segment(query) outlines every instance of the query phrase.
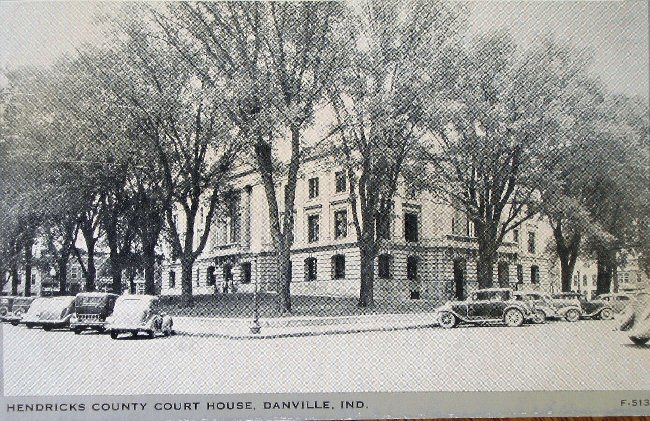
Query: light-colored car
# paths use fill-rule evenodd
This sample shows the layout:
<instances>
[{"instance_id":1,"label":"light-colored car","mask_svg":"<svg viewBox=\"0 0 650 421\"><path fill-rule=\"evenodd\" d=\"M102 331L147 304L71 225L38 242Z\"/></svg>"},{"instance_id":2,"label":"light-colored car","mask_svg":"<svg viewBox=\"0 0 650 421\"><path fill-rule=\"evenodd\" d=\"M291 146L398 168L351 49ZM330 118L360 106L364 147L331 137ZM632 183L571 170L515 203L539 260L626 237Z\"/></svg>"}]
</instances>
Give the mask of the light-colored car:
<instances>
[{"instance_id":1,"label":"light-colored car","mask_svg":"<svg viewBox=\"0 0 650 421\"><path fill-rule=\"evenodd\" d=\"M650 291L645 291L637 294L631 302L626 308L618 317L618 329L627 333L631 341L638 345L646 344L650 339Z\"/></svg>"},{"instance_id":2,"label":"light-colored car","mask_svg":"<svg viewBox=\"0 0 650 421\"><path fill-rule=\"evenodd\" d=\"M587 318L607 320L612 319L615 313L609 302L597 299L591 300L587 300L583 293L575 292L565 292L552 295L554 298L560 300L578 300L580 304L581 310L580 318Z\"/></svg>"},{"instance_id":3,"label":"light-colored car","mask_svg":"<svg viewBox=\"0 0 650 421\"><path fill-rule=\"evenodd\" d=\"M173 321L172 317L163 313L160 308L160 301L158 297L147 295L125 295L120 297L116 300L112 315L107 318L105 328L110 332L111 338L116 339L120 333L130 333L134 336L141 332L146 333L151 339L159 333L167 336L173 334Z\"/></svg>"},{"instance_id":4,"label":"light-colored car","mask_svg":"<svg viewBox=\"0 0 650 421\"><path fill-rule=\"evenodd\" d=\"M59 297L38 298L34 300L28 310L21 319L21 323L25 324L29 328L40 326L45 330L50 330L54 328L61 328L69 326L71 316L74 312L75 296L57 296Z\"/></svg>"},{"instance_id":5,"label":"light-colored car","mask_svg":"<svg viewBox=\"0 0 650 421\"><path fill-rule=\"evenodd\" d=\"M602 294L593 299L607 302L609 306L615 314L619 314L625 310L632 300L632 298L630 295L622 293L610 293L606 294Z\"/></svg>"}]
</instances>

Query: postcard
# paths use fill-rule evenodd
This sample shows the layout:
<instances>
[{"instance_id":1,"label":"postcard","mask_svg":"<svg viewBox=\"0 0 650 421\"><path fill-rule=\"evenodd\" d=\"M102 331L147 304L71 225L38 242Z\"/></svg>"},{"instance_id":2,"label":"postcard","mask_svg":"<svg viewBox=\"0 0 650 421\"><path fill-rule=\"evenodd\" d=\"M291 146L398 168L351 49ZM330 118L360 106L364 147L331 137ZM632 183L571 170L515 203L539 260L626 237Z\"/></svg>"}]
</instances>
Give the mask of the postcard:
<instances>
[{"instance_id":1,"label":"postcard","mask_svg":"<svg viewBox=\"0 0 650 421\"><path fill-rule=\"evenodd\" d=\"M341 419L650 415L650 162L648 4L642 1L497 1L483 2L412 0L297 1L1 2L0 14L0 419L121 420Z\"/></svg>"}]
</instances>

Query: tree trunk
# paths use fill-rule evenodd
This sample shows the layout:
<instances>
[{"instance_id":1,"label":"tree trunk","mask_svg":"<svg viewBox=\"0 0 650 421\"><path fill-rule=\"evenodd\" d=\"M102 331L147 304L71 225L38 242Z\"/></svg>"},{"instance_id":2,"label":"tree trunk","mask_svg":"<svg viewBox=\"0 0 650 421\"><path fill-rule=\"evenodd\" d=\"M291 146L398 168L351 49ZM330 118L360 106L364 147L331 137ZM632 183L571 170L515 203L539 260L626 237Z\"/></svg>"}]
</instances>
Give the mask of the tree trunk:
<instances>
[{"instance_id":1,"label":"tree trunk","mask_svg":"<svg viewBox=\"0 0 650 421\"><path fill-rule=\"evenodd\" d=\"M113 263L113 259L111 257L111 266L112 288L113 292L118 295L122 294L122 274L121 267L119 263Z\"/></svg>"},{"instance_id":2,"label":"tree trunk","mask_svg":"<svg viewBox=\"0 0 650 421\"><path fill-rule=\"evenodd\" d=\"M32 242L30 238L25 245L24 253L25 263L25 278L24 295L27 297L31 295L31 289L32 267L32 262L33 258L32 251Z\"/></svg>"},{"instance_id":3,"label":"tree trunk","mask_svg":"<svg viewBox=\"0 0 650 421\"><path fill-rule=\"evenodd\" d=\"M181 301L182 305L186 306L190 306L193 304L192 281L192 274L193 260L191 257L183 256L181 258Z\"/></svg>"},{"instance_id":4,"label":"tree trunk","mask_svg":"<svg viewBox=\"0 0 650 421\"><path fill-rule=\"evenodd\" d=\"M155 295L155 244L152 245L146 245L143 249L144 273L145 290L145 294L150 295Z\"/></svg>"},{"instance_id":5,"label":"tree trunk","mask_svg":"<svg viewBox=\"0 0 650 421\"><path fill-rule=\"evenodd\" d=\"M59 286L61 296L67 292L67 259L59 259L57 262L57 275Z\"/></svg>"},{"instance_id":6,"label":"tree trunk","mask_svg":"<svg viewBox=\"0 0 650 421\"><path fill-rule=\"evenodd\" d=\"M278 268L278 277L279 281L278 290L278 311L280 314L285 313L291 313L291 303L290 288L292 276L291 251L290 247L288 247L283 240L277 258Z\"/></svg>"},{"instance_id":7,"label":"tree trunk","mask_svg":"<svg viewBox=\"0 0 650 421\"><path fill-rule=\"evenodd\" d=\"M370 307L374 306L374 264L375 256L373 250L373 246L370 244L363 244L363 241L359 248L360 252L360 273L361 279L360 288L359 307Z\"/></svg>"},{"instance_id":8,"label":"tree trunk","mask_svg":"<svg viewBox=\"0 0 650 421\"><path fill-rule=\"evenodd\" d=\"M493 285L493 272L494 264L496 259L494 253L489 253L487 252L481 253L479 246L479 252L477 264L477 274L478 286L480 289L487 288L491 288Z\"/></svg>"},{"instance_id":9,"label":"tree trunk","mask_svg":"<svg viewBox=\"0 0 650 421\"><path fill-rule=\"evenodd\" d=\"M616 261L615 263L616 251L602 250L597 253L597 285L596 294L598 295L611 292L612 282L616 268Z\"/></svg>"},{"instance_id":10,"label":"tree trunk","mask_svg":"<svg viewBox=\"0 0 650 421\"><path fill-rule=\"evenodd\" d=\"M84 238L87 250L86 278L85 281L85 290L89 292L95 291L96 287L96 279L95 250L95 240L91 231L89 235L84 231L82 231Z\"/></svg>"},{"instance_id":11,"label":"tree trunk","mask_svg":"<svg viewBox=\"0 0 650 421\"><path fill-rule=\"evenodd\" d=\"M11 264L11 287L12 295L16 296L17 294L18 296L18 279L19 281L18 267L17 262L14 260Z\"/></svg>"}]
</instances>

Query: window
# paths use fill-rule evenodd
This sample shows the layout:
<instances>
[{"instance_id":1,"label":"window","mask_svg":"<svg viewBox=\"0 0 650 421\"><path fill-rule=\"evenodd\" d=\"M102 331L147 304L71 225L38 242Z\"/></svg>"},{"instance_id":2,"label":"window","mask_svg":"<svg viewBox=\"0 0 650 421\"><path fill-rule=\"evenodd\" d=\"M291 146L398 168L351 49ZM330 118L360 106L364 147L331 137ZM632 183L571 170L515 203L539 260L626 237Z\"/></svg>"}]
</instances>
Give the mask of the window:
<instances>
[{"instance_id":1,"label":"window","mask_svg":"<svg viewBox=\"0 0 650 421\"><path fill-rule=\"evenodd\" d=\"M378 255L378 276L382 279L386 279L390 278L391 274L391 256L386 254Z\"/></svg>"},{"instance_id":2,"label":"window","mask_svg":"<svg viewBox=\"0 0 650 421\"><path fill-rule=\"evenodd\" d=\"M347 188L347 179L346 175L344 171L340 171L335 173L335 183L336 193L346 192Z\"/></svg>"},{"instance_id":3,"label":"window","mask_svg":"<svg viewBox=\"0 0 650 421\"><path fill-rule=\"evenodd\" d=\"M588 278L586 274L584 275L583 276L583 286L587 286L588 284Z\"/></svg>"},{"instance_id":4,"label":"window","mask_svg":"<svg viewBox=\"0 0 650 421\"><path fill-rule=\"evenodd\" d=\"M246 262L241 264L241 283L244 284L249 284L251 283L252 275L251 264L250 262Z\"/></svg>"},{"instance_id":5,"label":"window","mask_svg":"<svg viewBox=\"0 0 650 421\"><path fill-rule=\"evenodd\" d=\"M175 288L176 275L174 271L170 271L169 274L169 288Z\"/></svg>"},{"instance_id":6,"label":"window","mask_svg":"<svg viewBox=\"0 0 650 421\"><path fill-rule=\"evenodd\" d=\"M519 230L515 229L512 233L513 241L514 243L519 244Z\"/></svg>"},{"instance_id":7,"label":"window","mask_svg":"<svg viewBox=\"0 0 650 421\"><path fill-rule=\"evenodd\" d=\"M519 283L523 283L523 277L524 279L523 270L523 266L519 264L519 265L516 266L517 278L517 282Z\"/></svg>"},{"instance_id":8,"label":"window","mask_svg":"<svg viewBox=\"0 0 650 421\"><path fill-rule=\"evenodd\" d=\"M319 179L317 178L312 178L308 180L309 194L309 198L311 199L315 198L319 196Z\"/></svg>"},{"instance_id":9,"label":"window","mask_svg":"<svg viewBox=\"0 0 650 421\"><path fill-rule=\"evenodd\" d=\"M391 236L391 219L390 215L385 217L380 217L375 220L376 230L376 234L378 239L389 240Z\"/></svg>"},{"instance_id":10,"label":"window","mask_svg":"<svg viewBox=\"0 0 650 421\"><path fill-rule=\"evenodd\" d=\"M405 240L409 242L418 242L418 215L414 213L405 213L405 220L404 224L405 230Z\"/></svg>"},{"instance_id":11,"label":"window","mask_svg":"<svg viewBox=\"0 0 650 421\"><path fill-rule=\"evenodd\" d=\"M410 280L416 280L417 278L417 261L418 261L417 257L413 256L409 256L407 259L407 279Z\"/></svg>"},{"instance_id":12,"label":"window","mask_svg":"<svg viewBox=\"0 0 650 421\"><path fill-rule=\"evenodd\" d=\"M573 285L577 287L578 285L579 277L578 275L574 275L573 281Z\"/></svg>"},{"instance_id":13,"label":"window","mask_svg":"<svg viewBox=\"0 0 650 421\"><path fill-rule=\"evenodd\" d=\"M315 242L319 240L319 215L309 215L308 218L308 242Z\"/></svg>"},{"instance_id":14,"label":"window","mask_svg":"<svg viewBox=\"0 0 650 421\"><path fill-rule=\"evenodd\" d=\"M308 281L315 281L317 278L317 259L312 257L305 259L305 280Z\"/></svg>"},{"instance_id":15,"label":"window","mask_svg":"<svg viewBox=\"0 0 650 421\"><path fill-rule=\"evenodd\" d=\"M528 252L531 253L535 253L536 248L535 239L535 232L532 232L532 231L528 233Z\"/></svg>"},{"instance_id":16,"label":"window","mask_svg":"<svg viewBox=\"0 0 650 421\"><path fill-rule=\"evenodd\" d=\"M345 279L345 255L336 255L332 257L333 267L333 279Z\"/></svg>"},{"instance_id":17,"label":"window","mask_svg":"<svg viewBox=\"0 0 650 421\"><path fill-rule=\"evenodd\" d=\"M347 235L347 210L341 210L335 212L334 218L335 222L335 239L345 238Z\"/></svg>"},{"instance_id":18,"label":"window","mask_svg":"<svg viewBox=\"0 0 650 421\"><path fill-rule=\"evenodd\" d=\"M536 284L538 284L540 280L539 269L539 267L535 265L534 265L532 266L531 267L531 283Z\"/></svg>"},{"instance_id":19,"label":"window","mask_svg":"<svg viewBox=\"0 0 650 421\"><path fill-rule=\"evenodd\" d=\"M595 274L593 274L592 277L592 285L595 286L597 285L597 278Z\"/></svg>"},{"instance_id":20,"label":"window","mask_svg":"<svg viewBox=\"0 0 650 421\"><path fill-rule=\"evenodd\" d=\"M31 279L31 284L34 285L36 284L36 274L32 274Z\"/></svg>"},{"instance_id":21,"label":"window","mask_svg":"<svg viewBox=\"0 0 650 421\"><path fill-rule=\"evenodd\" d=\"M210 286L214 286L216 284L215 267L211 266L207 268L206 275L206 285Z\"/></svg>"},{"instance_id":22,"label":"window","mask_svg":"<svg viewBox=\"0 0 650 421\"><path fill-rule=\"evenodd\" d=\"M197 287L200 286L200 269L197 269L196 276L196 285Z\"/></svg>"}]
</instances>

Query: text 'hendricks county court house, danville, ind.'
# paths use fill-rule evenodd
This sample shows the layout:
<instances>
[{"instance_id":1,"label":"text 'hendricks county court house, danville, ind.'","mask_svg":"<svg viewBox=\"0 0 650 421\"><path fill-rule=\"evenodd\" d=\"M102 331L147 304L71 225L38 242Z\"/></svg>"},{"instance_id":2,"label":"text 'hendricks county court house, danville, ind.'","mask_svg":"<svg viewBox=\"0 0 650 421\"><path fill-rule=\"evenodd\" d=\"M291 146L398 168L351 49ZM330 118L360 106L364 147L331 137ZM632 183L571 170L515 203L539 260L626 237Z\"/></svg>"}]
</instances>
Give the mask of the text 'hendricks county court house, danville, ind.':
<instances>
[{"instance_id":1,"label":"text 'hendricks county court house, danville, ind.'","mask_svg":"<svg viewBox=\"0 0 650 421\"><path fill-rule=\"evenodd\" d=\"M422 299L440 301L466 298L469 292L477 288L477 247L473 225L462 212L455 210L445 201L429 192L417 192L401 187L395 198L391 217L377 233L382 239L375 267L375 298L380 299ZM345 170L331 158L317 158L303 163L296 190L295 213L295 239L292 250L292 295L358 296L360 285L360 258L351 216L350 189ZM277 285L276 267L264 188L254 171L240 173L222 211L215 217L206 247L193 268L193 294L253 292L256 287L261 291L274 291ZM558 264L547 247L552 238L550 227L540 218L533 218L511 232L500 249L498 263L494 266L495 284L505 287L535 289L556 292L561 290ZM181 262L172 260L170 249L166 248L162 271L161 294L172 295L181 293ZM575 274L580 280L574 286L585 291L595 290L596 264L579 263ZM206 209L200 209L196 235L204 224ZM174 218L177 224L183 224L180 211ZM631 280L637 282L636 271ZM623 268L618 276L626 274Z\"/></svg>"}]
</instances>

